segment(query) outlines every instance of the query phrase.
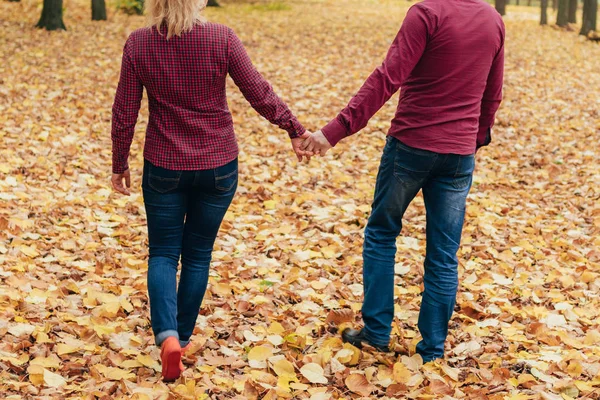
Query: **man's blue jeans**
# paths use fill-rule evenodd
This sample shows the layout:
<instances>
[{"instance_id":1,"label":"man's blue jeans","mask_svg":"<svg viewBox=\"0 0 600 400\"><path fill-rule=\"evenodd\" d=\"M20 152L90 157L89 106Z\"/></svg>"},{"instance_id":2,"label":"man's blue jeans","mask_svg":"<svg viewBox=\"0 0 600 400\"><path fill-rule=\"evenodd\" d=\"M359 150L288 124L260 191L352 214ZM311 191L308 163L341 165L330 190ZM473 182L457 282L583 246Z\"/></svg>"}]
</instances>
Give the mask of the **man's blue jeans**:
<instances>
[{"instance_id":1,"label":"man's blue jeans","mask_svg":"<svg viewBox=\"0 0 600 400\"><path fill-rule=\"evenodd\" d=\"M149 242L148 286L152 327L158 347L168 337L173 336L179 339L182 347L188 343L193 332L201 303L206 290L213 247L219 228L236 191L238 178L238 164L237 159L223 166L212 170L191 171L175 171L157 167L146 161L142 186L147 215ZM176 278L180 257L182 269L178 286Z\"/></svg>"},{"instance_id":2,"label":"man's blue jeans","mask_svg":"<svg viewBox=\"0 0 600 400\"><path fill-rule=\"evenodd\" d=\"M471 186L474 167L474 155L465 156L450 154L441 154L409 147L392 137L388 137L378 173L372 212L365 230L363 257L364 301L362 312L366 336L374 345L388 345L394 313L394 271L397 239L402 227L402 218L408 206L422 188L426 212L426 247L424 288L418 326L423 339L417 346L417 351L426 362L443 357L449 321L453 312L458 284L457 259L465 212L466 198Z\"/></svg>"}]
</instances>

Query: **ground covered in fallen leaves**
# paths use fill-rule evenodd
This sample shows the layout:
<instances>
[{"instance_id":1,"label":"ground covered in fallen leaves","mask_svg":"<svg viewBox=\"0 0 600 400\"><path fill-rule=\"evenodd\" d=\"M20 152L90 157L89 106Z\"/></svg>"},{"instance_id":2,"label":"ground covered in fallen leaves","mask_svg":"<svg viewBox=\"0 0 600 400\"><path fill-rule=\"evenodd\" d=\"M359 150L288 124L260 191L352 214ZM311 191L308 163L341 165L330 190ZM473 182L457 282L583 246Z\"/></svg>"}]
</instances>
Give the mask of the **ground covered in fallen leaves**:
<instances>
[{"instance_id":1,"label":"ground covered in fallen leaves","mask_svg":"<svg viewBox=\"0 0 600 400\"><path fill-rule=\"evenodd\" d=\"M41 9L41 1L24 0L20 3L0 2L0 213L0 392L5 399L37 398L166 399L346 398L591 399L600 397L600 100L600 47L575 34L537 25L537 8L510 8L507 18L506 99L498 116L493 145L479 152L460 256L461 286L447 344L447 359L423 366L413 349L420 337L416 326L422 285L425 219L421 198L407 211L404 229L398 243L394 345L399 355L379 355L341 344L338 327L360 321L362 233L368 214L386 130L395 108L395 99L382 109L362 133L343 142L327 156L304 165L296 162L285 134L258 117L232 84L229 94L240 144L240 188L217 241L211 280L182 379L168 386L160 381L159 355L150 331L145 276L147 253L145 219L140 191L143 137L148 111L141 115L130 160L136 193L130 199L113 194L110 188L110 110L119 73L121 48L129 32L143 25L143 18L118 15L110 5L108 22L89 22L89 1L65 1L66 32L50 33L33 28ZM324 0L270 5L233 5L207 12L209 19L227 24L238 32L256 64L309 129L317 129L334 116L383 57L410 3L395 1Z\"/></svg>"}]
</instances>

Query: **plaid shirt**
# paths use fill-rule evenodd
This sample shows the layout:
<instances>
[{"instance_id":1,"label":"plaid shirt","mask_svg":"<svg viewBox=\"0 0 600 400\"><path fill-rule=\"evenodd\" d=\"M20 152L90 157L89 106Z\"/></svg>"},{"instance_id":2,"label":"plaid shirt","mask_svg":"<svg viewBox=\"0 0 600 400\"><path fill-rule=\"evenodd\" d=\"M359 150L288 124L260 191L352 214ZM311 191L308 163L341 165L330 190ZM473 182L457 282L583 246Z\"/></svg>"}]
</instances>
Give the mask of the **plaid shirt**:
<instances>
[{"instance_id":1,"label":"plaid shirt","mask_svg":"<svg viewBox=\"0 0 600 400\"><path fill-rule=\"evenodd\" d=\"M131 34L124 47L120 79L113 108L112 128L113 158L113 173L122 173L128 169L128 158L143 92L145 86L148 95L150 116L146 134L144 158L155 165L172 170L202 170L215 168L226 164L238 156L238 148L231 117L226 98L226 78L228 73L254 109L272 123L287 131L291 139L300 136L306 131L283 101L275 94L271 86L254 67L240 40L230 28L218 24L206 23L195 26L193 30L178 37L173 37L167 41L165 31L162 35L155 29L139 29Z\"/></svg>"}]
</instances>

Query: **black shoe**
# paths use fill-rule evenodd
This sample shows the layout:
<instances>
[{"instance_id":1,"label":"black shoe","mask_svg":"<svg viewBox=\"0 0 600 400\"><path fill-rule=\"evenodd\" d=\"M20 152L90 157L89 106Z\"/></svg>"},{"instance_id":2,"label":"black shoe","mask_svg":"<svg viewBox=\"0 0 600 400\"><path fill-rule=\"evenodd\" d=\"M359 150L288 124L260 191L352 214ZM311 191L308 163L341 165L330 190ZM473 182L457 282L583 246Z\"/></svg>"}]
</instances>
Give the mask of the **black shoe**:
<instances>
[{"instance_id":1,"label":"black shoe","mask_svg":"<svg viewBox=\"0 0 600 400\"><path fill-rule=\"evenodd\" d=\"M390 351L388 345L384 346L376 345L370 342L365 336L362 329L360 330L356 330L348 328L342 332L342 337L343 341L349 343L358 348L362 348L363 342L374 348L378 351L386 353Z\"/></svg>"}]
</instances>

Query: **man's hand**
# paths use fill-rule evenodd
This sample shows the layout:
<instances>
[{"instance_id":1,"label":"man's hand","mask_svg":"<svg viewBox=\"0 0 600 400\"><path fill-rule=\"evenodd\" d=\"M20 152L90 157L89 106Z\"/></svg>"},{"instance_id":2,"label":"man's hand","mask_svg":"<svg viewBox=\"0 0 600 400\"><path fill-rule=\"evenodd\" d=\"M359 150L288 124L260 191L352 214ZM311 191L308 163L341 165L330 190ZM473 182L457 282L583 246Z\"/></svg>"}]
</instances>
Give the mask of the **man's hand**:
<instances>
[{"instance_id":1,"label":"man's hand","mask_svg":"<svg viewBox=\"0 0 600 400\"><path fill-rule=\"evenodd\" d=\"M297 157L300 162L302 161L304 156L308 161L314 154L311 152L307 152L302 150L301 147L304 141L311 137L311 133L307 131L301 136L297 138L291 139L293 149Z\"/></svg>"},{"instance_id":2,"label":"man's hand","mask_svg":"<svg viewBox=\"0 0 600 400\"><path fill-rule=\"evenodd\" d=\"M311 135L305 140L303 142L301 146L301 150L308 153L317 154L324 156L332 147L328 140L324 135L322 131L319 130Z\"/></svg>"},{"instance_id":3,"label":"man's hand","mask_svg":"<svg viewBox=\"0 0 600 400\"><path fill-rule=\"evenodd\" d=\"M113 189L122 194L129 196L130 192L129 188L131 187L130 172L128 168L124 173L120 174L112 174L111 182L112 182ZM125 186L123 185L123 181L125 182Z\"/></svg>"}]
</instances>

